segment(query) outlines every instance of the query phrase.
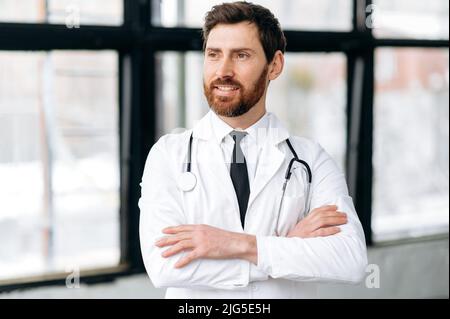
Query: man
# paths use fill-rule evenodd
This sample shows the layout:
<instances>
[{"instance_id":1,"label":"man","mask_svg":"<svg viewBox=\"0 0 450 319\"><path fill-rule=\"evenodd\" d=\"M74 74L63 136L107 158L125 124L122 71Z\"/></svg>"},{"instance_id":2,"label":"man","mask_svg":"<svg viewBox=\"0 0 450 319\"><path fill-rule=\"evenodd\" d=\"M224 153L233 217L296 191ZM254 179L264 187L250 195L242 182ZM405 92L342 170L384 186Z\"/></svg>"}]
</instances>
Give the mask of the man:
<instances>
[{"instance_id":1,"label":"man","mask_svg":"<svg viewBox=\"0 0 450 319\"><path fill-rule=\"evenodd\" d=\"M268 9L244 1L214 6L206 16L204 28L204 92L211 110L193 129L181 134L170 134L162 137L152 148L148 157L142 181L140 237L142 253L147 271L155 287L168 287L166 298L315 298L317 282L337 282L358 283L364 275L367 258L363 231L347 189L344 177L328 154L316 143L303 138L291 136L276 117L266 111L265 101L269 82L276 79L283 70L286 41L277 20ZM310 166L312 182L308 193L308 172L298 161L292 168L290 181L283 187L289 163L295 156L293 151ZM196 176L188 188L179 187L184 174Z\"/></svg>"}]
</instances>

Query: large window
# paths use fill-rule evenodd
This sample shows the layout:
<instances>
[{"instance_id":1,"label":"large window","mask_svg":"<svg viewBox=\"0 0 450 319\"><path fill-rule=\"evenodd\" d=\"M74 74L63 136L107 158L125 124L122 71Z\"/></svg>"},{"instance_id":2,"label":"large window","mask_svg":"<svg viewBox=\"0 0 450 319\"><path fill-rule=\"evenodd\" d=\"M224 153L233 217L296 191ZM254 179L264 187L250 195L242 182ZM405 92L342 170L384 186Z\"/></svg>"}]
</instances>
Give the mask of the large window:
<instances>
[{"instance_id":1,"label":"large window","mask_svg":"<svg viewBox=\"0 0 450 319\"><path fill-rule=\"evenodd\" d=\"M0 0L0 21L9 22L49 23L61 24L65 24L71 27L77 27L85 24L106 25L118 25L122 23L123 19L123 1L121 0L42 0Z\"/></svg>"},{"instance_id":2,"label":"large window","mask_svg":"<svg viewBox=\"0 0 450 319\"><path fill-rule=\"evenodd\" d=\"M449 77L448 50L436 49L403 49L383 48L376 51L376 72L374 150L374 176L373 227L375 240L389 239L425 235L442 232L448 232L449 218Z\"/></svg>"},{"instance_id":3,"label":"large window","mask_svg":"<svg viewBox=\"0 0 450 319\"><path fill-rule=\"evenodd\" d=\"M119 166L118 143L117 54L113 52L65 51L31 53L27 52L0 52L0 194L0 240L3 244L0 253L0 280L66 271L118 265L120 256L119 235Z\"/></svg>"},{"instance_id":4,"label":"large window","mask_svg":"<svg viewBox=\"0 0 450 319\"><path fill-rule=\"evenodd\" d=\"M372 6L368 8L374 23L374 35L381 38L406 38L429 39L448 39L449 35L449 1L445 0L429 0L425 1L421 0L374 0Z\"/></svg>"},{"instance_id":5,"label":"large window","mask_svg":"<svg viewBox=\"0 0 450 319\"><path fill-rule=\"evenodd\" d=\"M52 282L64 284L68 272L80 269L82 282L108 280L118 275L144 271L139 244L139 186L148 152L159 136L178 128L191 128L208 110L202 87L202 42L200 30L206 12L221 1L185 0L0 0L0 290ZM448 0L315 0L255 1L271 9L278 18L287 38L286 68L280 78L270 84L267 107L285 123L293 134L309 137L323 145L346 174L348 185L365 232L367 242L448 233L448 190L449 131Z\"/></svg>"},{"instance_id":6,"label":"large window","mask_svg":"<svg viewBox=\"0 0 450 319\"><path fill-rule=\"evenodd\" d=\"M286 29L319 30L342 31L350 31L352 27L352 0L340 0L338 5L335 1L329 0L280 0L276 1L264 0L250 1L257 4L267 7L272 11ZM155 24L167 27L179 26L196 27L201 27L205 13L211 9L213 5L233 1L213 0L153 0L154 10L153 20Z\"/></svg>"}]
</instances>

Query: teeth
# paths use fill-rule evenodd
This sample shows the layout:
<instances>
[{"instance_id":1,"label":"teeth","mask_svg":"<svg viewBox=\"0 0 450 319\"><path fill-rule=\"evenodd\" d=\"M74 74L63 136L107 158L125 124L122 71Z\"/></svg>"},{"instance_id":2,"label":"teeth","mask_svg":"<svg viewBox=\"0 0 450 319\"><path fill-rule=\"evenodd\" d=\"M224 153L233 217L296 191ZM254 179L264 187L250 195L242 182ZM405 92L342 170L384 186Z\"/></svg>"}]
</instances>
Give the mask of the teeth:
<instances>
[{"instance_id":1,"label":"teeth","mask_svg":"<svg viewBox=\"0 0 450 319\"><path fill-rule=\"evenodd\" d=\"M222 91L231 91L239 89L237 87L223 86L217 86L216 88Z\"/></svg>"}]
</instances>

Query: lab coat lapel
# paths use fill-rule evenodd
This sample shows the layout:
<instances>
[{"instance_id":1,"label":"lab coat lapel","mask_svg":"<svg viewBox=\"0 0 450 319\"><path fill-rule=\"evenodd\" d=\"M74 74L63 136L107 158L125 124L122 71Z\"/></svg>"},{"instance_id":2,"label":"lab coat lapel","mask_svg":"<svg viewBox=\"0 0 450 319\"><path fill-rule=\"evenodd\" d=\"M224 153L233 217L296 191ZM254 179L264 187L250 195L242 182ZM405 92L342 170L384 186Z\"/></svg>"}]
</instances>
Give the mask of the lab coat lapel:
<instances>
[{"instance_id":1,"label":"lab coat lapel","mask_svg":"<svg viewBox=\"0 0 450 319\"><path fill-rule=\"evenodd\" d=\"M260 157L256 173L256 175L251 189L248 206L249 208L263 189L277 172L280 168L283 163L285 158L285 154L279 150L277 146L268 144L263 147Z\"/></svg>"},{"instance_id":2,"label":"lab coat lapel","mask_svg":"<svg viewBox=\"0 0 450 319\"><path fill-rule=\"evenodd\" d=\"M289 134L287 130L275 116L274 114L271 114L269 127L261 153L259 157L259 161L254 181L251 189L248 206L249 208L257 197L274 176L278 172L284 161L286 156L279 148L279 144L289 138Z\"/></svg>"},{"instance_id":3,"label":"lab coat lapel","mask_svg":"<svg viewBox=\"0 0 450 319\"><path fill-rule=\"evenodd\" d=\"M227 205L233 205L235 209L234 210L237 214L237 221L240 220L239 209L238 203L234 187L226 164L223 159L223 155L220 146L214 142L209 141L208 144L208 154L204 154L205 158L207 158L208 164L203 166L207 167L208 172L207 176L211 177L215 183L215 187L213 191L222 196L226 197Z\"/></svg>"},{"instance_id":4,"label":"lab coat lapel","mask_svg":"<svg viewBox=\"0 0 450 319\"><path fill-rule=\"evenodd\" d=\"M236 221L240 221L239 208L234 188L220 147L215 140L210 117L212 115L210 111L197 123L193 130L193 137L203 141L204 147L199 151L197 160L199 161L200 169L208 172L203 176L207 177L214 186L212 191L226 197L225 200L228 205L234 205L237 216ZM239 227L240 223L237 224Z\"/></svg>"}]
</instances>

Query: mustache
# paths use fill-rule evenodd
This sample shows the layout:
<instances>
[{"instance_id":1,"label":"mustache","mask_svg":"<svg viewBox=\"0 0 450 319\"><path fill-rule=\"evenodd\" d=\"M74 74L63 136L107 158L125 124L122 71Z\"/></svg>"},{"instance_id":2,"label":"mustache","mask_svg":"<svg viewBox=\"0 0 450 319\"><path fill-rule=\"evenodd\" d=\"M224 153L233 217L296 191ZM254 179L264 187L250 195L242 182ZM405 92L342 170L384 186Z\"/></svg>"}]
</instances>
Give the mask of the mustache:
<instances>
[{"instance_id":1,"label":"mustache","mask_svg":"<svg viewBox=\"0 0 450 319\"><path fill-rule=\"evenodd\" d=\"M234 81L230 79L228 79L222 80L218 79L211 82L210 87L211 88L215 87L213 86L226 85L232 85L237 87L240 88L242 87L241 83L237 82L239 81Z\"/></svg>"}]
</instances>

